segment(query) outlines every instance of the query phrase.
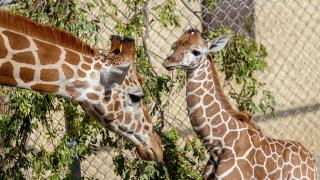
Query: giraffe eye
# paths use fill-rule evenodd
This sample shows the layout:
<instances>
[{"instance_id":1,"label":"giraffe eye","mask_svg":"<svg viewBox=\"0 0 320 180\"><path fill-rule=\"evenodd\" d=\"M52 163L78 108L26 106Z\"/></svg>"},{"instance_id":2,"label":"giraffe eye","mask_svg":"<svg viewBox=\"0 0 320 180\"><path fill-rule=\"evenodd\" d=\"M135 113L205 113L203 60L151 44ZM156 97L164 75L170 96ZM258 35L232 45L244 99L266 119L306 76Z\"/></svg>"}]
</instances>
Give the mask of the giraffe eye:
<instances>
[{"instance_id":1,"label":"giraffe eye","mask_svg":"<svg viewBox=\"0 0 320 180\"><path fill-rule=\"evenodd\" d=\"M198 56L202 53L200 51L196 50L192 50L192 54L195 56Z\"/></svg>"},{"instance_id":2,"label":"giraffe eye","mask_svg":"<svg viewBox=\"0 0 320 180\"><path fill-rule=\"evenodd\" d=\"M140 102L140 101L143 97L143 95L141 95L129 94L129 96L131 100L133 103L137 103Z\"/></svg>"}]
</instances>

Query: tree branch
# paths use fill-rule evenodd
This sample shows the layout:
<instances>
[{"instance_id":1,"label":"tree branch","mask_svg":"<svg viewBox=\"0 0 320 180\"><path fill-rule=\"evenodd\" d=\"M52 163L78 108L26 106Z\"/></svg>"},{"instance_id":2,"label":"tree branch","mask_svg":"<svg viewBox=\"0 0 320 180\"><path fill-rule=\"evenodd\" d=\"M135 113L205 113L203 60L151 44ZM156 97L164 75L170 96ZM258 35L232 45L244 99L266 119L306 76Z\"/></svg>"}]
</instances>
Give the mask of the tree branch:
<instances>
[{"instance_id":1,"label":"tree branch","mask_svg":"<svg viewBox=\"0 0 320 180\"><path fill-rule=\"evenodd\" d=\"M151 71L157 76L158 76L154 69L153 69L151 61L151 57L148 49L147 42L146 42L148 37L149 39L150 24L149 24L150 22L149 17L148 4L149 4L151 0L147 0L144 5L143 7L143 11L145 15L146 20L145 29L144 36L143 34L142 40L145 53L147 57L147 59L150 65L151 65L151 69L152 69Z\"/></svg>"}]
</instances>

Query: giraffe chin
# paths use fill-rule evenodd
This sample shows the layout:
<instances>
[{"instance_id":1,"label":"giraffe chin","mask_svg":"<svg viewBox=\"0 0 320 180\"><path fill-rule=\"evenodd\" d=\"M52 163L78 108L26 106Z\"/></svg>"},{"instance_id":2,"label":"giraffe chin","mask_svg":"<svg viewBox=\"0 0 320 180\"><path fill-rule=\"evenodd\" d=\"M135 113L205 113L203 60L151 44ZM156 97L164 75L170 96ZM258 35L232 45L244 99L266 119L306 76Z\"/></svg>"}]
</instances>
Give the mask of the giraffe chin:
<instances>
[{"instance_id":1,"label":"giraffe chin","mask_svg":"<svg viewBox=\"0 0 320 180\"><path fill-rule=\"evenodd\" d=\"M154 159L154 155L152 151L150 153L150 149L149 151L146 146L142 144L140 144L136 146L136 150L139 157L144 160L150 161Z\"/></svg>"}]
</instances>

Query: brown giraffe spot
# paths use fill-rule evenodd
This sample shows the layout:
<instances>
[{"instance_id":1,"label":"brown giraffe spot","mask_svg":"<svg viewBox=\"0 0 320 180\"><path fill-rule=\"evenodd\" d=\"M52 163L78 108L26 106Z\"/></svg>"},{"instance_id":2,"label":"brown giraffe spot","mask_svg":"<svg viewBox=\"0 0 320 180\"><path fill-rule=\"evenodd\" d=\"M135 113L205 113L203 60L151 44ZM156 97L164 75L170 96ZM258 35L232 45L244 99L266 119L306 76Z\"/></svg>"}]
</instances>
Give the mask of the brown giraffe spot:
<instances>
[{"instance_id":1,"label":"brown giraffe spot","mask_svg":"<svg viewBox=\"0 0 320 180\"><path fill-rule=\"evenodd\" d=\"M59 60L61 52L61 50L56 46L34 39L35 40L33 40L38 48L38 56L41 64L43 65L52 64L56 64Z\"/></svg>"},{"instance_id":2,"label":"brown giraffe spot","mask_svg":"<svg viewBox=\"0 0 320 180\"><path fill-rule=\"evenodd\" d=\"M113 108L114 104L110 103L107 107L108 111L113 111Z\"/></svg>"},{"instance_id":3,"label":"brown giraffe spot","mask_svg":"<svg viewBox=\"0 0 320 180\"><path fill-rule=\"evenodd\" d=\"M251 150L246 157L247 160L252 164L254 164L254 156L256 152L256 150L255 149L251 149Z\"/></svg>"},{"instance_id":4,"label":"brown giraffe spot","mask_svg":"<svg viewBox=\"0 0 320 180\"><path fill-rule=\"evenodd\" d=\"M79 77L84 78L82 77L86 77L86 73L79 69L77 71Z\"/></svg>"},{"instance_id":5,"label":"brown giraffe spot","mask_svg":"<svg viewBox=\"0 0 320 180\"><path fill-rule=\"evenodd\" d=\"M83 70L90 70L90 66L86 64L82 64L81 67Z\"/></svg>"},{"instance_id":6,"label":"brown giraffe spot","mask_svg":"<svg viewBox=\"0 0 320 180\"><path fill-rule=\"evenodd\" d=\"M77 91L74 87L75 86L71 86L65 85L65 89L69 94L72 98L76 99L76 98L80 97L81 93Z\"/></svg>"},{"instance_id":7,"label":"brown giraffe spot","mask_svg":"<svg viewBox=\"0 0 320 180\"><path fill-rule=\"evenodd\" d=\"M90 64L93 62L92 58L86 56L82 57L84 58L84 61Z\"/></svg>"},{"instance_id":8,"label":"brown giraffe spot","mask_svg":"<svg viewBox=\"0 0 320 180\"><path fill-rule=\"evenodd\" d=\"M241 179L241 175L239 170L237 169L239 168L234 168L233 171L223 178L228 179Z\"/></svg>"},{"instance_id":9,"label":"brown giraffe spot","mask_svg":"<svg viewBox=\"0 0 320 180\"><path fill-rule=\"evenodd\" d=\"M284 147L280 144L279 143L275 143L276 153L277 154L281 155L283 151Z\"/></svg>"},{"instance_id":10,"label":"brown giraffe spot","mask_svg":"<svg viewBox=\"0 0 320 180\"><path fill-rule=\"evenodd\" d=\"M215 103L206 108L206 116L208 117L212 117L212 116L220 111L220 107L218 103Z\"/></svg>"},{"instance_id":11,"label":"brown giraffe spot","mask_svg":"<svg viewBox=\"0 0 320 180\"><path fill-rule=\"evenodd\" d=\"M206 68L204 67L207 65L203 64L200 66L200 69Z\"/></svg>"},{"instance_id":12,"label":"brown giraffe spot","mask_svg":"<svg viewBox=\"0 0 320 180\"><path fill-rule=\"evenodd\" d=\"M314 171L310 168L308 166L308 177L314 177Z\"/></svg>"},{"instance_id":13,"label":"brown giraffe spot","mask_svg":"<svg viewBox=\"0 0 320 180\"><path fill-rule=\"evenodd\" d=\"M101 116L103 116L105 113L104 107L100 104L94 104L93 107L96 112Z\"/></svg>"},{"instance_id":14,"label":"brown giraffe spot","mask_svg":"<svg viewBox=\"0 0 320 180\"><path fill-rule=\"evenodd\" d=\"M297 178L301 178L301 171L299 167L296 167L293 172L294 177Z\"/></svg>"},{"instance_id":15,"label":"brown giraffe spot","mask_svg":"<svg viewBox=\"0 0 320 180\"><path fill-rule=\"evenodd\" d=\"M191 119L197 119L203 117L203 111L201 107L199 107L193 111L190 115Z\"/></svg>"},{"instance_id":16,"label":"brown giraffe spot","mask_svg":"<svg viewBox=\"0 0 320 180\"><path fill-rule=\"evenodd\" d=\"M44 81L58 81L59 79L59 71L56 69L42 69L40 72L40 79Z\"/></svg>"},{"instance_id":17,"label":"brown giraffe spot","mask_svg":"<svg viewBox=\"0 0 320 180\"><path fill-rule=\"evenodd\" d=\"M94 93L87 93L87 97L92 100L97 100L98 99L98 95Z\"/></svg>"},{"instance_id":18,"label":"brown giraffe spot","mask_svg":"<svg viewBox=\"0 0 320 180\"><path fill-rule=\"evenodd\" d=\"M94 69L99 70L101 69L102 65L100 63L97 63L94 65Z\"/></svg>"},{"instance_id":19,"label":"brown giraffe spot","mask_svg":"<svg viewBox=\"0 0 320 180\"><path fill-rule=\"evenodd\" d=\"M204 126L204 127L199 130L196 130L197 133L201 138L206 137L209 135L210 135L210 127L207 125Z\"/></svg>"},{"instance_id":20,"label":"brown giraffe spot","mask_svg":"<svg viewBox=\"0 0 320 180\"><path fill-rule=\"evenodd\" d=\"M228 125L228 129L231 130L237 129L237 124L235 120L233 120L229 121L230 122L226 125Z\"/></svg>"},{"instance_id":21,"label":"brown giraffe spot","mask_svg":"<svg viewBox=\"0 0 320 180\"><path fill-rule=\"evenodd\" d=\"M128 86L129 84L129 82L126 78L125 80L125 85Z\"/></svg>"},{"instance_id":22,"label":"brown giraffe spot","mask_svg":"<svg viewBox=\"0 0 320 180\"><path fill-rule=\"evenodd\" d=\"M221 116L220 115L216 115L211 121L212 126L213 125L217 125L221 123L222 121Z\"/></svg>"},{"instance_id":23,"label":"brown giraffe spot","mask_svg":"<svg viewBox=\"0 0 320 180\"><path fill-rule=\"evenodd\" d=\"M266 158L262 151L260 149L256 151L256 160L257 164L262 165L264 165L264 163L266 159Z\"/></svg>"},{"instance_id":24,"label":"brown giraffe spot","mask_svg":"<svg viewBox=\"0 0 320 180\"><path fill-rule=\"evenodd\" d=\"M213 97L207 94L206 94L203 99L204 105L206 105L206 106L211 103L214 99Z\"/></svg>"},{"instance_id":25,"label":"brown giraffe spot","mask_svg":"<svg viewBox=\"0 0 320 180\"><path fill-rule=\"evenodd\" d=\"M73 82L74 86L77 88L87 88L89 85L87 81L86 81L77 80Z\"/></svg>"},{"instance_id":26,"label":"brown giraffe spot","mask_svg":"<svg viewBox=\"0 0 320 180\"><path fill-rule=\"evenodd\" d=\"M235 142L238 137L238 132L236 131L232 131L228 132L224 139L226 147L227 146L233 146Z\"/></svg>"},{"instance_id":27,"label":"brown giraffe spot","mask_svg":"<svg viewBox=\"0 0 320 180\"><path fill-rule=\"evenodd\" d=\"M267 168L269 172L271 172L277 168L277 165L275 161L271 158L267 158L266 163L266 168Z\"/></svg>"},{"instance_id":28,"label":"brown giraffe spot","mask_svg":"<svg viewBox=\"0 0 320 180\"><path fill-rule=\"evenodd\" d=\"M124 113L122 112L117 115L117 119L121 122L123 121L123 117Z\"/></svg>"},{"instance_id":29,"label":"brown giraffe spot","mask_svg":"<svg viewBox=\"0 0 320 180\"><path fill-rule=\"evenodd\" d=\"M279 158L277 163L279 167L282 167L284 162L283 163L283 159L281 158Z\"/></svg>"},{"instance_id":30,"label":"brown giraffe spot","mask_svg":"<svg viewBox=\"0 0 320 180\"><path fill-rule=\"evenodd\" d=\"M201 83L189 82L187 84L187 90L185 91L189 92L194 91L194 90L199 88L200 86L201 88Z\"/></svg>"},{"instance_id":31,"label":"brown giraffe spot","mask_svg":"<svg viewBox=\"0 0 320 180\"><path fill-rule=\"evenodd\" d=\"M216 175L218 176L222 174L226 171L230 169L231 166L232 168L233 164L234 166L235 160L234 158L230 158L226 160L227 161L222 162L221 161L217 170Z\"/></svg>"},{"instance_id":32,"label":"brown giraffe spot","mask_svg":"<svg viewBox=\"0 0 320 180\"><path fill-rule=\"evenodd\" d=\"M128 124L131 122L131 113L127 112L125 114L125 122L123 123Z\"/></svg>"},{"instance_id":33,"label":"brown giraffe spot","mask_svg":"<svg viewBox=\"0 0 320 180\"><path fill-rule=\"evenodd\" d=\"M201 71L203 72L194 79L197 80L203 80L206 76L206 72L205 71Z\"/></svg>"},{"instance_id":34,"label":"brown giraffe spot","mask_svg":"<svg viewBox=\"0 0 320 180\"><path fill-rule=\"evenodd\" d=\"M272 180L276 179L280 179L280 170L278 170L276 171L271 174L269 174L268 178Z\"/></svg>"},{"instance_id":35,"label":"brown giraffe spot","mask_svg":"<svg viewBox=\"0 0 320 180\"><path fill-rule=\"evenodd\" d=\"M213 86L213 82L209 81L210 82L205 82L203 86L205 89L210 90L215 90L211 88L215 88ZM212 92L214 91L209 91Z\"/></svg>"},{"instance_id":36,"label":"brown giraffe spot","mask_svg":"<svg viewBox=\"0 0 320 180\"><path fill-rule=\"evenodd\" d=\"M247 134L243 131L240 132L240 137L236 142L234 148L238 157L240 157L244 156L246 152L250 149L251 146L249 138L249 135Z\"/></svg>"},{"instance_id":37,"label":"brown giraffe spot","mask_svg":"<svg viewBox=\"0 0 320 180\"><path fill-rule=\"evenodd\" d=\"M13 60L20 63L30 64L35 65L35 59L32 53L33 52L27 51L29 52L22 52L13 54L12 59Z\"/></svg>"},{"instance_id":38,"label":"brown giraffe spot","mask_svg":"<svg viewBox=\"0 0 320 180\"><path fill-rule=\"evenodd\" d=\"M271 154L271 150L268 142L266 139L266 138L261 141L261 145L262 151L265 152L263 153L267 155Z\"/></svg>"},{"instance_id":39,"label":"brown giraffe spot","mask_svg":"<svg viewBox=\"0 0 320 180\"><path fill-rule=\"evenodd\" d=\"M230 116L227 112L223 111L222 110L221 116L222 114L223 119L226 120L230 118Z\"/></svg>"},{"instance_id":40,"label":"brown giraffe spot","mask_svg":"<svg viewBox=\"0 0 320 180\"><path fill-rule=\"evenodd\" d=\"M260 139L257 134L255 134L251 136L252 145L256 148L257 148L261 147L261 143Z\"/></svg>"},{"instance_id":41,"label":"brown giraffe spot","mask_svg":"<svg viewBox=\"0 0 320 180\"><path fill-rule=\"evenodd\" d=\"M241 159L237 161L237 164L243 174L243 175L245 179L250 179L248 178L253 176L253 169L250 163L246 160Z\"/></svg>"},{"instance_id":42,"label":"brown giraffe spot","mask_svg":"<svg viewBox=\"0 0 320 180\"><path fill-rule=\"evenodd\" d=\"M7 62L0 65L0 80L1 84L11 86L16 86L17 83L13 76L13 67L11 63Z\"/></svg>"},{"instance_id":43,"label":"brown giraffe spot","mask_svg":"<svg viewBox=\"0 0 320 180\"><path fill-rule=\"evenodd\" d=\"M141 130L141 126L142 127L140 122L138 122L137 125L136 132L139 132ZM134 129L134 128L133 127L133 129Z\"/></svg>"},{"instance_id":44,"label":"brown giraffe spot","mask_svg":"<svg viewBox=\"0 0 320 180\"><path fill-rule=\"evenodd\" d=\"M306 153L304 151L300 151L300 157L302 161L305 161L307 157Z\"/></svg>"},{"instance_id":45,"label":"brown giraffe spot","mask_svg":"<svg viewBox=\"0 0 320 180\"><path fill-rule=\"evenodd\" d=\"M284 167L282 169L283 174L282 172L282 174L286 175L290 173L292 170L292 166L289 164L288 164L284 165ZM289 177L288 179L290 179Z\"/></svg>"},{"instance_id":46,"label":"brown giraffe spot","mask_svg":"<svg viewBox=\"0 0 320 180\"><path fill-rule=\"evenodd\" d=\"M297 147L298 146L292 146L291 149L293 152L298 152L299 151Z\"/></svg>"},{"instance_id":47,"label":"brown giraffe spot","mask_svg":"<svg viewBox=\"0 0 320 180\"><path fill-rule=\"evenodd\" d=\"M283 154L283 158L284 162L289 162L290 161L291 151L289 149L285 148Z\"/></svg>"},{"instance_id":48,"label":"brown giraffe spot","mask_svg":"<svg viewBox=\"0 0 320 180\"><path fill-rule=\"evenodd\" d=\"M225 136L223 135L227 132L227 128L225 124L222 124L216 128L213 128L212 133L213 136L220 137Z\"/></svg>"},{"instance_id":49,"label":"brown giraffe spot","mask_svg":"<svg viewBox=\"0 0 320 180\"><path fill-rule=\"evenodd\" d=\"M204 90L202 89L198 89L194 94L198 96L202 96L204 92Z\"/></svg>"},{"instance_id":50,"label":"brown giraffe spot","mask_svg":"<svg viewBox=\"0 0 320 180\"><path fill-rule=\"evenodd\" d=\"M5 58L7 55L8 51L6 47L5 46L4 41L1 35L0 36L0 58Z\"/></svg>"},{"instance_id":51,"label":"brown giraffe spot","mask_svg":"<svg viewBox=\"0 0 320 180\"><path fill-rule=\"evenodd\" d=\"M110 99L110 96L106 96L102 99L106 102L110 101L111 97Z\"/></svg>"},{"instance_id":52,"label":"brown giraffe spot","mask_svg":"<svg viewBox=\"0 0 320 180\"><path fill-rule=\"evenodd\" d=\"M201 117L195 118L193 118L193 116L190 118L192 126L199 126L204 123L205 123L205 118ZM202 111L202 110L200 107L199 109ZM196 112L195 110L194 114ZM201 114L203 113L201 112L200 112Z\"/></svg>"},{"instance_id":53,"label":"brown giraffe spot","mask_svg":"<svg viewBox=\"0 0 320 180\"><path fill-rule=\"evenodd\" d=\"M58 91L59 90L59 86L57 85L45 84L39 83L37 84L36 84L32 86L31 87L32 90L45 92L50 93L54 93Z\"/></svg>"},{"instance_id":54,"label":"brown giraffe spot","mask_svg":"<svg viewBox=\"0 0 320 180\"><path fill-rule=\"evenodd\" d=\"M263 167L257 166L255 167L254 168L254 177L257 179L264 179L267 175Z\"/></svg>"},{"instance_id":55,"label":"brown giraffe spot","mask_svg":"<svg viewBox=\"0 0 320 180\"><path fill-rule=\"evenodd\" d=\"M102 87L99 85L95 86L93 89L96 91L102 91Z\"/></svg>"},{"instance_id":56,"label":"brown giraffe spot","mask_svg":"<svg viewBox=\"0 0 320 180\"><path fill-rule=\"evenodd\" d=\"M80 57L79 54L76 53L72 51L66 49L65 60L67 62L74 65L78 65L80 61Z\"/></svg>"},{"instance_id":57,"label":"brown giraffe spot","mask_svg":"<svg viewBox=\"0 0 320 180\"><path fill-rule=\"evenodd\" d=\"M30 43L28 39L24 36L17 33L13 33L15 32L5 30L5 31L1 32L8 37L10 47L15 50L20 50L25 49L30 47Z\"/></svg>"},{"instance_id":58,"label":"brown giraffe spot","mask_svg":"<svg viewBox=\"0 0 320 180\"><path fill-rule=\"evenodd\" d=\"M21 69L20 67L20 71L19 75L21 80L26 83L29 82L33 81L34 80L34 76L35 70L28 68L22 67Z\"/></svg>"},{"instance_id":59,"label":"brown giraffe spot","mask_svg":"<svg viewBox=\"0 0 320 180\"><path fill-rule=\"evenodd\" d=\"M301 165L301 161L299 156L295 153L292 153L291 158L291 160L290 160L293 165L296 166Z\"/></svg>"},{"instance_id":60,"label":"brown giraffe spot","mask_svg":"<svg viewBox=\"0 0 320 180\"><path fill-rule=\"evenodd\" d=\"M272 143L270 144L271 152L275 152L276 149L274 144Z\"/></svg>"},{"instance_id":61,"label":"brown giraffe spot","mask_svg":"<svg viewBox=\"0 0 320 180\"><path fill-rule=\"evenodd\" d=\"M136 125L134 122L133 122L130 127L130 130L134 130ZM141 129L141 124L140 127Z\"/></svg>"},{"instance_id":62,"label":"brown giraffe spot","mask_svg":"<svg viewBox=\"0 0 320 180\"><path fill-rule=\"evenodd\" d=\"M145 125L144 128L147 132L149 130L149 126Z\"/></svg>"},{"instance_id":63,"label":"brown giraffe spot","mask_svg":"<svg viewBox=\"0 0 320 180\"><path fill-rule=\"evenodd\" d=\"M116 111L120 110L121 102L120 101L116 101L114 104L114 111Z\"/></svg>"},{"instance_id":64,"label":"brown giraffe spot","mask_svg":"<svg viewBox=\"0 0 320 180\"><path fill-rule=\"evenodd\" d=\"M302 176L306 176L307 174L306 169L307 171L307 167L305 163L303 163L301 167Z\"/></svg>"},{"instance_id":65,"label":"brown giraffe spot","mask_svg":"<svg viewBox=\"0 0 320 180\"><path fill-rule=\"evenodd\" d=\"M64 64L63 63L62 68L66 79L69 79L73 77L74 76L74 72L73 71L68 65Z\"/></svg>"}]
</instances>

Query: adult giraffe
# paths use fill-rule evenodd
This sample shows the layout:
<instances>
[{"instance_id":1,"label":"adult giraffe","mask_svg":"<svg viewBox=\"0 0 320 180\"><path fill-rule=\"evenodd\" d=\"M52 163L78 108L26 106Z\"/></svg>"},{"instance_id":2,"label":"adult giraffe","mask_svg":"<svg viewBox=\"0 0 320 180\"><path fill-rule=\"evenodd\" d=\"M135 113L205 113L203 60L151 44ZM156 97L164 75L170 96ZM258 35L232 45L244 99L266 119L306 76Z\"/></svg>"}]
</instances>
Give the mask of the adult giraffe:
<instances>
[{"instance_id":1,"label":"adult giraffe","mask_svg":"<svg viewBox=\"0 0 320 180\"><path fill-rule=\"evenodd\" d=\"M217 162L217 169L212 169L208 172L215 173L208 178L217 179L300 179L316 179L316 165L315 160L309 152L298 142L286 140L278 140L266 137L250 123L241 121L242 114L240 118L238 113L227 108L223 100L225 100L221 95L222 91L215 81L217 81L217 76L213 62L208 57L210 53L218 51L224 48L228 41L228 37L221 37L209 42L203 39L199 30L190 27L172 46L174 52L162 63L169 71L178 68L186 69L187 75L187 103L188 111L193 128L201 140L208 150L212 160Z\"/></svg>"},{"instance_id":2,"label":"adult giraffe","mask_svg":"<svg viewBox=\"0 0 320 180\"><path fill-rule=\"evenodd\" d=\"M111 38L112 46L108 54L99 53L94 49L69 33L35 23L23 17L12 14L4 11L0 11L0 84L8 86L30 89L37 91L61 95L79 103L88 114L96 120L104 127L116 133L128 138L136 145L138 153L142 159L151 160L162 161L163 157L163 152L160 138L153 128L151 118L147 111L145 106L141 100L143 99L143 92L140 84L138 80L134 63L135 47L134 39L125 38L121 40L120 37L114 36Z\"/></svg>"}]
</instances>

